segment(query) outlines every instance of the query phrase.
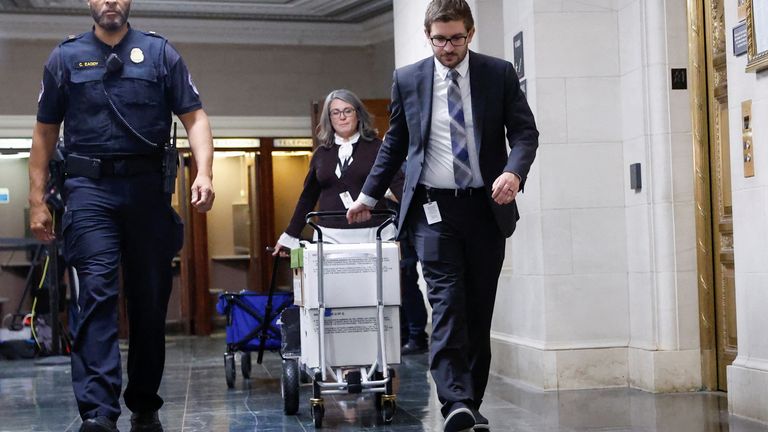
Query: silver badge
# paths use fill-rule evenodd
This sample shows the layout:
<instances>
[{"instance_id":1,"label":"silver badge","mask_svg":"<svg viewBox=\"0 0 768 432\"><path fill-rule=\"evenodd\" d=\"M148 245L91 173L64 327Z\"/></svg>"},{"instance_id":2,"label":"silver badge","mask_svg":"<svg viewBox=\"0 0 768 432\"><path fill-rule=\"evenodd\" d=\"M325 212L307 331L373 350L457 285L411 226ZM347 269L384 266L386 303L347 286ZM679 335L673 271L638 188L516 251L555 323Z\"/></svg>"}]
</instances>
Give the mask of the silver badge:
<instances>
[{"instance_id":1,"label":"silver badge","mask_svg":"<svg viewBox=\"0 0 768 432\"><path fill-rule=\"evenodd\" d=\"M140 48L136 47L138 48L133 48L130 53L130 57L131 61L137 64L142 63L144 60L144 54L143 52Z\"/></svg>"}]
</instances>

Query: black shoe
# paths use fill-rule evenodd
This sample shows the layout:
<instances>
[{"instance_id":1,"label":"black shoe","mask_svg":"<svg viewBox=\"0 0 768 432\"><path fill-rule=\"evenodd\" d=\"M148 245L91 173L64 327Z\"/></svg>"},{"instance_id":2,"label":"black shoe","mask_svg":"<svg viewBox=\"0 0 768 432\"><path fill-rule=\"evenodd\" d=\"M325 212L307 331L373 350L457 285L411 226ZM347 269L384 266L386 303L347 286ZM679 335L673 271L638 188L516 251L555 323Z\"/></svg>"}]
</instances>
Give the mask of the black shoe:
<instances>
[{"instance_id":1,"label":"black shoe","mask_svg":"<svg viewBox=\"0 0 768 432\"><path fill-rule=\"evenodd\" d=\"M444 432L467 432L471 431L475 425L476 421L471 409L467 407L464 403L457 402L454 403L445 419L443 429Z\"/></svg>"},{"instance_id":2,"label":"black shoe","mask_svg":"<svg viewBox=\"0 0 768 432\"><path fill-rule=\"evenodd\" d=\"M78 432L118 432L115 421L105 416L100 416L84 420Z\"/></svg>"},{"instance_id":3,"label":"black shoe","mask_svg":"<svg viewBox=\"0 0 768 432\"><path fill-rule=\"evenodd\" d=\"M163 428L158 416L158 411L145 413L133 413L131 416L131 432L163 432Z\"/></svg>"},{"instance_id":4,"label":"black shoe","mask_svg":"<svg viewBox=\"0 0 768 432\"><path fill-rule=\"evenodd\" d=\"M401 355L405 355L420 354L424 353L428 351L428 344L425 342L421 342L413 340L409 340L406 344L401 347Z\"/></svg>"},{"instance_id":5,"label":"black shoe","mask_svg":"<svg viewBox=\"0 0 768 432\"><path fill-rule=\"evenodd\" d=\"M473 414L475 418L475 423L473 431L478 432L483 432L490 431L489 420L481 414L478 410L473 410Z\"/></svg>"}]
</instances>

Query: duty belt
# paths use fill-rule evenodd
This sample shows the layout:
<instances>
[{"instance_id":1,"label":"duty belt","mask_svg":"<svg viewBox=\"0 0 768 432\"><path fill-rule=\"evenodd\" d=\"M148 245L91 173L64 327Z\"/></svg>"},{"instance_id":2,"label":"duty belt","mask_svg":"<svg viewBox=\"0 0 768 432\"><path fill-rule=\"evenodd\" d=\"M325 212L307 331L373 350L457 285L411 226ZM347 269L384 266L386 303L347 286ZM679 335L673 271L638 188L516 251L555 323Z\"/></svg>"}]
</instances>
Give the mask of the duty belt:
<instances>
[{"instance_id":1,"label":"duty belt","mask_svg":"<svg viewBox=\"0 0 768 432\"><path fill-rule=\"evenodd\" d=\"M103 157L99 158L75 154L68 154L65 160L65 172L67 177L85 177L93 179L97 179L105 177L127 177L149 173L162 173L162 161L161 156L149 155L124 156L116 157Z\"/></svg>"},{"instance_id":2,"label":"duty belt","mask_svg":"<svg viewBox=\"0 0 768 432\"><path fill-rule=\"evenodd\" d=\"M485 193L485 187L458 189L446 189L434 188L419 184L416 190L422 190L430 197L448 197L461 198L475 196L483 196Z\"/></svg>"}]
</instances>

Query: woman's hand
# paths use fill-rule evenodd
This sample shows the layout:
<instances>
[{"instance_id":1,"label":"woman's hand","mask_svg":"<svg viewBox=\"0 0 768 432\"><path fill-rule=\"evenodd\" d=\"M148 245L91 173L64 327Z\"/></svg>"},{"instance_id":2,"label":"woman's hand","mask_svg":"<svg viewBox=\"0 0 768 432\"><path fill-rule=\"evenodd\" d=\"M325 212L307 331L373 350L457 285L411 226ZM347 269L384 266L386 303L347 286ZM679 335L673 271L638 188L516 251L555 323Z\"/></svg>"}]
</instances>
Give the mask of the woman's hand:
<instances>
[{"instance_id":1,"label":"woman's hand","mask_svg":"<svg viewBox=\"0 0 768 432\"><path fill-rule=\"evenodd\" d=\"M278 241L275 245L274 247L274 251L272 253L273 256L288 257L289 255L290 248L287 247L283 245Z\"/></svg>"}]
</instances>

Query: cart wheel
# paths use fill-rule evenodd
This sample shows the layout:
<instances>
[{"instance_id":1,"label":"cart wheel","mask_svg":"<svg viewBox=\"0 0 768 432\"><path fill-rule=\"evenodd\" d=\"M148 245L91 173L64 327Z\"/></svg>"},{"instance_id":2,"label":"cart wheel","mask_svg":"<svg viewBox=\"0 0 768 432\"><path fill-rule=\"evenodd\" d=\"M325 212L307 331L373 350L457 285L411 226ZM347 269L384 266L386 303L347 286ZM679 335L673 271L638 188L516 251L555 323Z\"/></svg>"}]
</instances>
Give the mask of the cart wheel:
<instances>
[{"instance_id":1,"label":"cart wheel","mask_svg":"<svg viewBox=\"0 0 768 432\"><path fill-rule=\"evenodd\" d=\"M316 399L322 400L322 389L319 384L323 381L322 374L321 372L317 371L316 370L313 380L313 398Z\"/></svg>"},{"instance_id":2,"label":"cart wheel","mask_svg":"<svg viewBox=\"0 0 768 432\"><path fill-rule=\"evenodd\" d=\"M235 364L234 353L225 353L224 356L225 372L226 382L229 389L234 387L236 373L235 370Z\"/></svg>"},{"instance_id":3,"label":"cart wheel","mask_svg":"<svg viewBox=\"0 0 768 432\"><path fill-rule=\"evenodd\" d=\"M379 412L380 412L382 408L382 393L378 392L377 392L375 393L374 394L374 406L378 413ZM378 381L383 379L383 374L380 372L376 371L373 376L373 380Z\"/></svg>"},{"instance_id":4,"label":"cart wheel","mask_svg":"<svg viewBox=\"0 0 768 432\"><path fill-rule=\"evenodd\" d=\"M321 404L317 405L312 405L312 416L315 428L322 428L322 423L324 415L324 406Z\"/></svg>"},{"instance_id":5,"label":"cart wheel","mask_svg":"<svg viewBox=\"0 0 768 432\"><path fill-rule=\"evenodd\" d=\"M241 368L242 374L244 379L250 379L250 375L252 368L251 357L251 353L247 352L243 352L241 355Z\"/></svg>"},{"instance_id":6,"label":"cart wheel","mask_svg":"<svg viewBox=\"0 0 768 432\"><path fill-rule=\"evenodd\" d=\"M393 382L395 378L395 370L392 368L388 368L389 374L389 381L385 387L385 394L390 395L394 395L394 389ZM374 405L377 411L382 411L383 409L382 398L383 394L378 392L374 394ZM379 371L375 371L372 379L378 381L383 379L383 373Z\"/></svg>"},{"instance_id":7,"label":"cart wheel","mask_svg":"<svg viewBox=\"0 0 768 432\"><path fill-rule=\"evenodd\" d=\"M299 377L300 373L298 363L296 359L286 359L282 361L281 389L284 405L284 415L293 415L297 413L299 406Z\"/></svg>"},{"instance_id":8,"label":"cart wheel","mask_svg":"<svg viewBox=\"0 0 768 432\"><path fill-rule=\"evenodd\" d=\"M381 420L383 424L388 425L392 423L393 418L396 411L396 402L393 395L385 395L382 401L381 410L379 411Z\"/></svg>"},{"instance_id":9,"label":"cart wheel","mask_svg":"<svg viewBox=\"0 0 768 432\"><path fill-rule=\"evenodd\" d=\"M394 394L394 381L396 377L396 373L394 369L390 367L388 370L389 381L386 385L386 393L391 395Z\"/></svg>"}]
</instances>

